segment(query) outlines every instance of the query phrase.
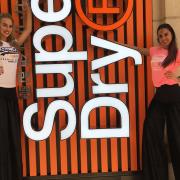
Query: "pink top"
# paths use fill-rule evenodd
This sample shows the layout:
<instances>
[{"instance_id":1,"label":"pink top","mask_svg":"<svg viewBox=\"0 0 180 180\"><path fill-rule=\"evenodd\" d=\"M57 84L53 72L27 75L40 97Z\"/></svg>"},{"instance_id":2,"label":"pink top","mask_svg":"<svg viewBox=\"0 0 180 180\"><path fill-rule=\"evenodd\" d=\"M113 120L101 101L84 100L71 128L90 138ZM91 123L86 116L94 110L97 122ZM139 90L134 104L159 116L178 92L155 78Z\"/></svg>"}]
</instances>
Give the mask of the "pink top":
<instances>
[{"instance_id":1,"label":"pink top","mask_svg":"<svg viewBox=\"0 0 180 180\"><path fill-rule=\"evenodd\" d=\"M155 87L159 87L164 84L171 85L179 83L174 79L169 79L165 77L164 73L168 71L170 71L174 72L179 65L180 67L180 50L178 50L178 52L176 62L171 64L165 68L162 67L161 64L165 58L166 58L168 54L168 50L165 49L161 47L151 47L150 50L151 61L152 73L152 77L153 83Z\"/></svg>"}]
</instances>

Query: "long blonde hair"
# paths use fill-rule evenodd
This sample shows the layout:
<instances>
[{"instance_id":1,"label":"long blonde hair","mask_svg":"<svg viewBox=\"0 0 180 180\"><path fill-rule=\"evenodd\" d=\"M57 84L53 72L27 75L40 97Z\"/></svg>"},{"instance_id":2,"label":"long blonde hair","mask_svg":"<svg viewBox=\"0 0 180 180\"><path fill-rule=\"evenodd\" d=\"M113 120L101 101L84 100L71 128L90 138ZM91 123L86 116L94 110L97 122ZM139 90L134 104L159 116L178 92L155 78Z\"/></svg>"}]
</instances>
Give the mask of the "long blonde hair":
<instances>
[{"instance_id":1,"label":"long blonde hair","mask_svg":"<svg viewBox=\"0 0 180 180\"><path fill-rule=\"evenodd\" d=\"M12 46L18 49L19 49L19 47L17 43L13 34L13 32L12 32L7 39L7 42ZM7 18L11 20L14 27L14 21L11 15L12 14L6 13L1 13L0 16L0 22L3 18ZM2 46L2 42L0 38L0 46Z\"/></svg>"}]
</instances>

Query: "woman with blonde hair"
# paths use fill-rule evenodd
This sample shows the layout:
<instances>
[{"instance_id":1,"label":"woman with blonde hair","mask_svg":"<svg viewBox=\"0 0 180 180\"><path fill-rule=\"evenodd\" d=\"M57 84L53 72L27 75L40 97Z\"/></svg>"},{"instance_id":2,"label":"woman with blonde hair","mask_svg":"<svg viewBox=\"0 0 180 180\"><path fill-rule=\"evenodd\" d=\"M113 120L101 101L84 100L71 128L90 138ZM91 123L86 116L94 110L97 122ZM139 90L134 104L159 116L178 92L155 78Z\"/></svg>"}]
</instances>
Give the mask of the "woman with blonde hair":
<instances>
[{"instance_id":1,"label":"woman with blonde hair","mask_svg":"<svg viewBox=\"0 0 180 180\"><path fill-rule=\"evenodd\" d=\"M0 15L0 145L1 143L0 152L0 180L22 180L22 163L21 159L20 126L20 120L19 115L18 102L16 94L16 73L18 60L20 55L19 51L19 47L23 44L30 34L32 29L32 16L30 7L27 0L23 0L23 7L25 19L24 18L25 26L23 32L16 39L13 35L13 31L14 23L13 19L11 15L6 13Z\"/></svg>"}]
</instances>

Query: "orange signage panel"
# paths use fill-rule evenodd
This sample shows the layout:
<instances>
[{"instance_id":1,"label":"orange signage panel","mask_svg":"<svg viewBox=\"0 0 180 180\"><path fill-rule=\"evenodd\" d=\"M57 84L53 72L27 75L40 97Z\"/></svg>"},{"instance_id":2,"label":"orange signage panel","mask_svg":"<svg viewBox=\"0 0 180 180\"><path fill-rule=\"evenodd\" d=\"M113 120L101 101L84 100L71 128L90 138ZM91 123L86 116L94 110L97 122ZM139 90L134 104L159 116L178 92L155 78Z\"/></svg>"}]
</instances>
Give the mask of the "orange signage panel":
<instances>
[{"instance_id":1,"label":"orange signage panel","mask_svg":"<svg viewBox=\"0 0 180 180\"><path fill-rule=\"evenodd\" d=\"M152 4L151 0L100 0L78 0L74 1L70 0L64 0L63 2L54 0L52 5L48 4L49 1L40 1L38 4L39 10L32 6L33 14L33 32L22 48L22 59L21 67L19 67L17 88L22 125L21 132L23 171L24 177L38 176L71 175L76 174L121 172L122 173L141 171L141 159L142 131L143 123L147 107L150 100L153 95L153 89L151 79L151 73L149 69L150 64L148 58L142 57L142 63L138 62L139 60L125 54L129 52L117 43L122 43L144 47L150 47L152 44ZM13 16L16 27L15 31L19 31L23 28L21 2L20 0L17 5L15 0L1 0L0 8L2 12L10 12ZM23 125L24 115L31 107L36 113L32 113L30 118L32 131L37 133L36 140L27 135ZM40 132L44 131L43 138L38 140ZM43 19L43 13L47 13L46 19ZM127 124L126 131L120 131ZM50 16L50 11L58 14ZM103 132L112 132L106 134L102 137ZM69 128L71 133L65 131ZM31 0L31 5L36 2ZM123 134L117 136L118 132ZM41 10L42 14L37 14ZM117 129L117 134L113 135Z\"/></svg>"}]
</instances>

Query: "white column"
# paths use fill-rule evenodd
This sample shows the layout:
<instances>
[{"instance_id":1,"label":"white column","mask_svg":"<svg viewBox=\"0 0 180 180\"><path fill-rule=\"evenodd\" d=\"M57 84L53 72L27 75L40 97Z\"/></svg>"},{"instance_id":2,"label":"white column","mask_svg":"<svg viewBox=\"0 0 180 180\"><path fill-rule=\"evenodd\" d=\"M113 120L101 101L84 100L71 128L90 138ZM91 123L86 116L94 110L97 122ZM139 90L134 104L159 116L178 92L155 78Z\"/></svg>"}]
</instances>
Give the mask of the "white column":
<instances>
[{"instance_id":1,"label":"white column","mask_svg":"<svg viewBox=\"0 0 180 180\"><path fill-rule=\"evenodd\" d=\"M176 32L177 40L177 41L180 48L180 1L178 0L165 0L165 22L171 24L175 31Z\"/></svg>"}]
</instances>

